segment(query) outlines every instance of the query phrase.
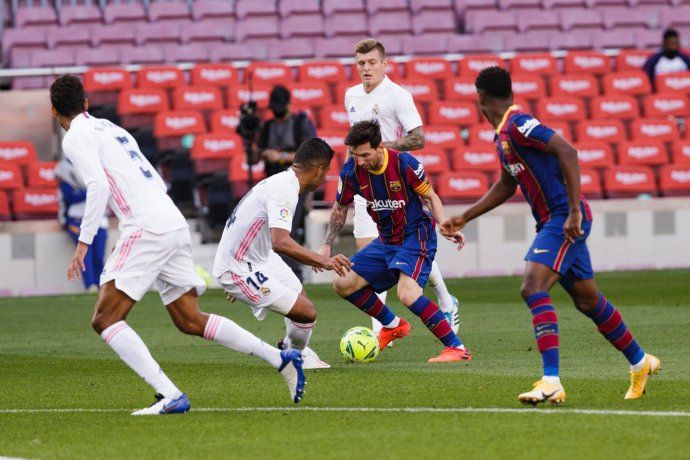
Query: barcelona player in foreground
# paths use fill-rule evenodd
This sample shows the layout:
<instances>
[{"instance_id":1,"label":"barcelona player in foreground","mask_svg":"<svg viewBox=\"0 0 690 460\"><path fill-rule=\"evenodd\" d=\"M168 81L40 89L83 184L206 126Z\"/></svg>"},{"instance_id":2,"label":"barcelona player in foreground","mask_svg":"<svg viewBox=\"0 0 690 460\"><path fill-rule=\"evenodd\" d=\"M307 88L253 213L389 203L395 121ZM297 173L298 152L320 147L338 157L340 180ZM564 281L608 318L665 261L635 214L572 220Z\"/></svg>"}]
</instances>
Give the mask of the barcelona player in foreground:
<instances>
[{"instance_id":1,"label":"barcelona player in foreground","mask_svg":"<svg viewBox=\"0 0 690 460\"><path fill-rule=\"evenodd\" d=\"M431 358L428 362L449 362L468 361L472 358L437 305L422 293L427 283L436 251L437 239L434 220L441 222L445 219L442 204L426 177L423 166L409 152L399 152L383 146L380 126L377 121L366 120L353 124L344 142L350 149L351 155L341 170L336 199L328 226L325 244L330 246L345 222L348 206L353 203L354 195L361 195L366 201L366 209L377 225L379 236L353 256L351 271L334 279L334 288L338 294L381 323L383 327L378 334L380 348L384 350L391 340L400 339L409 334L412 325L397 316L375 295L396 285L399 300L421 319L425 325L445 346L439 357ZM461 245L464 238L459 232L447 237ZM426 202L433 216L423 209Z\"/></svg>"},{"instance_id":2,"label":"barcelona player in foreground","mask_svg":"<svg viewBox=\"0 0 690 460\"><path fill-rule=\"evenodd\" d=\"M624 399L637 399L644 393L648 378L660 369L660 359L644 352L633 337L618 311L598 289L594 281L589 252L586 243L592 224L590 205L580 196L580 174L576 150L567 141L513 104L510 73L499 67L490 67L480 72L476 80L480 110L496 130L495 141L502 166L501 177L482 198L460 215L452 217L442 224L442 234L451 235L460 230L469 222L503 203L514 195L518 184L530 205L537 224L537 234L525 257L526 264L521 294L530 309L537 343L543 362L543 377L535 383L531 391L520 394L518 399L525 404L535 404L548 401L557 405L565 400L566 394L559 378L559 345L557 316L548 292L556 282L560 283L572 298L576 308L592 319L601 334L615 347L625 355L631 366L631 384Z\"/></svg>"}]
</instances>

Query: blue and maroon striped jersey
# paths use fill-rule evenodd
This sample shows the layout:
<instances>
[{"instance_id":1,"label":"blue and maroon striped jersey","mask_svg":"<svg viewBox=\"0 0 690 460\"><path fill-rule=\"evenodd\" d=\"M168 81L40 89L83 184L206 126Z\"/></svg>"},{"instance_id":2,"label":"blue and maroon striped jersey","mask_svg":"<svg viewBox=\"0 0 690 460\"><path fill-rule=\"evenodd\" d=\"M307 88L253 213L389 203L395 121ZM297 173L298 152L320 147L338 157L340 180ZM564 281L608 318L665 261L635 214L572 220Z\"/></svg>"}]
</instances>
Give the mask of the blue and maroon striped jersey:
<instances>
[{"instance_id":1,"label":"blue and maroon striped jersey","mask_svg":"<svg viewBox=\"0 0 690 460\"><path fill-rule=\"evenodd\" d=\"M557 157L546 152L546 144L556 132L541 124L539 120L519 110L514 104L506 112L496 130L495 141L502 166L518 183L531 208L539 229L555 215L569 214L568 198L564 178ZM591 210L586 200L581 196L581 208L584 220L592 220Z\"/></svg>"},{"instance_id":2,"label":"blue and maroon striped jersey","mask_svg":"<svg viewBox=\"0 0 690 460\"><path fill-rule=\"evenodd\" d=\"M425 210L420 195L425 193L432 187L426 177L422 164L409 153L385 149L383 166L380 171L370 172L357 165L353 157L348 158L341 171L336 200L340 204L346 206L352 203L357 193L367 200L367 211L377 225L380 240L385 244L401 245L405 238L422 227L433 230L435 224L430 214Z\"/></svg>"}]
</instances>

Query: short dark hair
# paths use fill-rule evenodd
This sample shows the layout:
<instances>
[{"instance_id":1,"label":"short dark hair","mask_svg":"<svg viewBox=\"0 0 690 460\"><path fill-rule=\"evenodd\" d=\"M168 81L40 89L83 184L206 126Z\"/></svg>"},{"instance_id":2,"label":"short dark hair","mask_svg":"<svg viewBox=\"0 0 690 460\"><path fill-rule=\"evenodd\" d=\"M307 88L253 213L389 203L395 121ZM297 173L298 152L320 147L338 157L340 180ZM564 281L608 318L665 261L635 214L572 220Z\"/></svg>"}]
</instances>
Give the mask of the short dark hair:
<instances>
[{"instance_id":1,"label":"short dark hair","mask_svg":"<svg viewBox=\"0 0 690 460\"><path fill-rule=\"evenodd\" d=\"M380 126L377 121L370 120L366 120L355 123L350 129L345 139L345 145L352 147L356 147L368 143L370 144L372 148L378 148L381 143L382 139Z\"/></svg>"},{"instance_id":2,"label":"short dark hair","mask_svg":"<svg viewBox=\"0 0 690 460\"><path fill-rule=\"evenodd\" d=\"M477 89L485 91L489 96L497 98L506 99L510 98L512 94L512 82L509 72L503 68L498 66L492 66L482 70L476 78L475 85Z\"/></svg>"},{"instance_id":3,"label":"short dark hair","mask_svg":"<svg viewBox=\"0 0 690 460\"><path fill-rule=\"evenodd\" d=\"M333 158L334 152L330 146L322 138L312 138L299 146L295 154L294 164L308 167L327 166Z\"/></svg>"},{"instance_id":4,"label":"short dark hair","mask_svg":"<svg viewBox=\"0 0 690 460\"><path fill-rule=\"evenodd\" d=\"M677 30L672 28L668 28L664 31L663 36L663 41L665 41L671 38L678 38L679 34Z\"/></svg>"},{"instance_id":5,"label":"short dark hair","mask_svg":"<svg viewBox=\"0 0 690 460\"><path fill-rule=\"evenodd\" d=\"M72 117L84 111L84 104L86 99L86 95L81 81L77 76L67 74L59 77L51 84L50 91L51 103L58 113L63 116Z\"/></svg>"}]
</instances>

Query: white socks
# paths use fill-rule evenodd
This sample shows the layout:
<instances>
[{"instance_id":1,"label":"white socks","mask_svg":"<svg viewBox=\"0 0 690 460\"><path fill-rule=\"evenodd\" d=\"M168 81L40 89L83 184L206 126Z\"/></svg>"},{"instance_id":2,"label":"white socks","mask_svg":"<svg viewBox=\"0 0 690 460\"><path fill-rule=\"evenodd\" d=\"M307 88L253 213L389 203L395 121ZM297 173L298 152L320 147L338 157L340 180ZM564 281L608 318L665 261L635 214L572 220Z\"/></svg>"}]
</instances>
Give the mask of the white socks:
<instances>
[{"instance_id":1,"label":"white socks","mask_svg":"<svg viewBox=\"0 0 690 460\"><path fill-rule=\"evenodd\" d=\"M446 286L439 267L435 260L432 264L432 269L429 278L428 284L433 288L438 299L438 304L441 311L446 312L451 311L453 303L452 297Z\"/></svg>"},{"instance_id":2,"label":"white socks","mask_svg":"<svg viewBox=\"0 0 690 460\"><path fill-rule=\"evenodd\" d=\"M160 394L167 398L174 399L178 398L182 393L165 374L150 353L147 347L135 331L129 327L125 321L119 321L104 330L100 335L104 340L119 356L124 362Z\"/></svg>"},{"instance_id":3,"label":"white socks","mask_svg":"<svg viewBox=\"0 0 690 460\"><path fill-rule=\"evenodd\" d=\"M382 325L377 319L372 317L372 328L373 332L377 335L380 330L381 330L383 326ZM384 292L376 294L381 301L381 302L385 304L387 297L387 291Z\"/></svg>"},{"instance_id":4,"label":"white socks","mask_svg":"<svg viewBox=\"0 0 690 460\"><path fill-rule=\"evenodd\" d=\"M282 363L280 352L277 348L271 346L238 325L234 322L226 318L214 314L210 314L204 332L204 338L215 342L226 347L239 352L260 357L275 368L279 368Z\"/></svg>"},{"instance_id":5,"label":"white socks","mask_svg":"<svg viewBox=\"0 0 690 460\"><path fill-rule=\"evenodd\" d=\"M639 362L632 365L631 364L631 368L633 372L637 372L643 368L646 360L647 355L645 353L642 358Z\"/></svg>"},{"instance_id":6,"label":"white socks","mask_svg":"<svg viewBox=\"0 0 690 460\"><path fill-rule=\"evenodd\" d=\"M541 380L546 383L559 385L561 384L559 376L543 376Z\"/></svg>"},{"instance_id":7,"label":"white socks","mask_svg":"<svg viewBox=\"0 0 690 460\"><path fill-rule=\"evenodd\" d=\"M286 332L286 336L284 342L287 348L292 349L303 350L309 343L315 323L316 322L308 323L297 323L286 317L285 316Z\"/></svg>"},{"instance_id":8,"label":"white socks","mask_svg":"<svg viewBox=\"0 0 690 460\"><path fill-rule=\"evenodd\" d=\"M400 322L400 317L396 316L390 323L384 326L384 327L389 328L397 328Z\"/></svg>"}]
</instances>

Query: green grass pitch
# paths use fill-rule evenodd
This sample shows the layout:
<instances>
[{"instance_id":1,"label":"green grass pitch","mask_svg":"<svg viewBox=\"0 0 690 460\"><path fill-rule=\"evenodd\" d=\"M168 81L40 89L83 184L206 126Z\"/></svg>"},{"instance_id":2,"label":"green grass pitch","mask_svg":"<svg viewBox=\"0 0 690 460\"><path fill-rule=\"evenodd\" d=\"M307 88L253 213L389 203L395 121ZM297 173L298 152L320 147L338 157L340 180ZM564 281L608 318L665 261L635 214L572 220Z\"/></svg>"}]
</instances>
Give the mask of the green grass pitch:
<instances>
[{"instance_id":1,"label":"green grass pitch","mask_svg":"<svg viewBox=\"0 0 690 460\"><path fill-rule=\"evenodd\" d=\"M308 391L302 404L292 405L280 375L257 358L241 355L201 339L184 336L175 330L156 294L148 294L127 318L165 370L192 401L192 411L186 415L133 418L128 412L152 403L153 391L121 362L89 327L94 295L14 299L0 299L0 456L30 458L445 458L688 458L690 439L690 270L602 274L597 278L601 289L619 309L640 344L662 360L662 374L651 379L646 396L636 401L623 401L629 381L626 359L600 336L591 321L576 311L559 287L552 291L560 319L562 379L569 398L561 408L521 408L515 397L540 376L540 358L534 343L529 312L519 297L519 278L466 279L449 281L449 288L461 298L461 337L474 355L474 362L458 365L431 365L425 361L442 349L421 322L395 301L390 305L413 324L413 334L382 353L371 365L346 364L340 359L338 346L341 333L356 325L369 325L369 318L336 296L329 286L307 286L308 293L318 306L319 318L312 342L313 348L334 367L330 370L308 371ZM218 290L201 297L203 309L225 315L271 343L283 335L283 319L272 314L265 322L257 322L243 303L227 304ZM661 415L634 415L627 411L664 411ZM361 408L367 411L328 410L324 408ZM94 409L90 411L64 412L49 409ZM483 412L471 412L465 408L488 408Z\"/></svg>"}]
</instances>

